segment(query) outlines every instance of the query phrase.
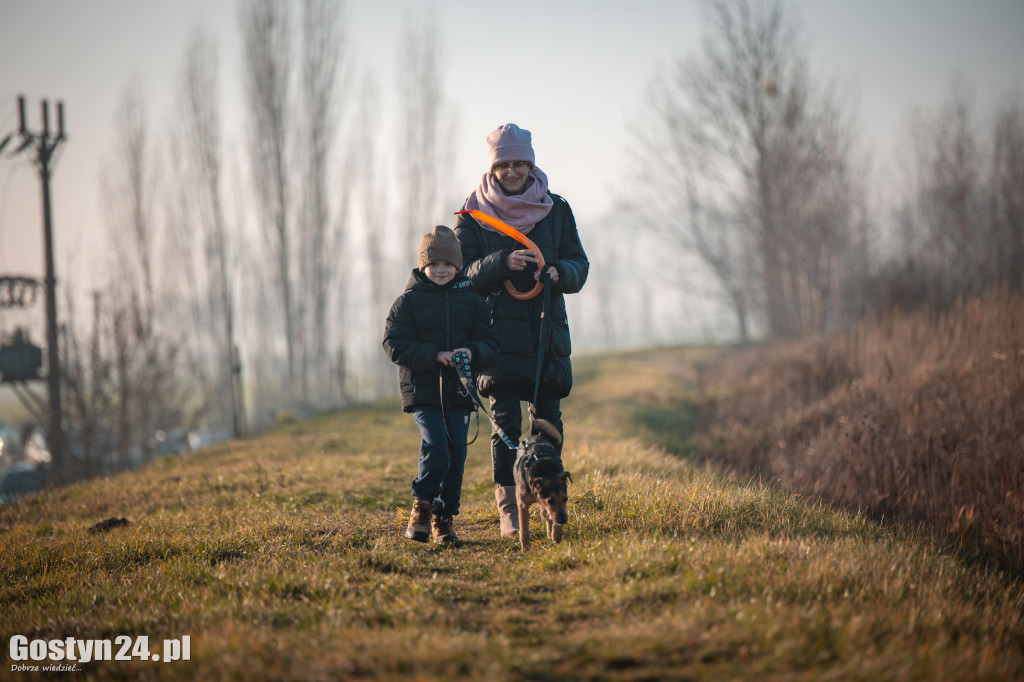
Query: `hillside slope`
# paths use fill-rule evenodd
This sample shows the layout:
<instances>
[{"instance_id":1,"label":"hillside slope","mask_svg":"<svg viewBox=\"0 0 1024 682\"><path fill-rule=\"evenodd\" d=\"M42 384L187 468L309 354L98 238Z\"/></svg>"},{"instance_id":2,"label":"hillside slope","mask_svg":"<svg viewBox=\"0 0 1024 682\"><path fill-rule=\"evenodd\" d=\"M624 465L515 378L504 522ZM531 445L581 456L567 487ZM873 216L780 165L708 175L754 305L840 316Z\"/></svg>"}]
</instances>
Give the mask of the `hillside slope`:
<instances>
[{"instance_id":1,"label":"hillside slope","mask_svg":"<svg viewBox=\"0 0 1024 682\"><path fill-rule=\"evenodd\" d=\"M146 470L67 487L0 509L0 631L5 679L46 678L46 674L13 671L10 646L13 636L44 640L148 637L148 648L163 656L162 641L188 638L190 661L145 661L143 646L133 661L75 662L81 679L313 680L406 679L544 680L737 679L782 680L1024 679L1024 584L947 551L926 537L830 507L808 497L722 479L664 450L689 440L680 423L695 425L696 367L714 358L713 349L679 349L577 360L578 386L566 404L565 465L574 474L566 540L556 547L536 533L534 551L524 556L513 541L498 538L485 429L471 451L458 530L465 543L456 548L417 545L402 538L419 438L411 419L392 405L350 410L183 457L163 459ZM129 524L90 534L89 527L109 517L126 518Z\"/></svg>"}]
</instances>

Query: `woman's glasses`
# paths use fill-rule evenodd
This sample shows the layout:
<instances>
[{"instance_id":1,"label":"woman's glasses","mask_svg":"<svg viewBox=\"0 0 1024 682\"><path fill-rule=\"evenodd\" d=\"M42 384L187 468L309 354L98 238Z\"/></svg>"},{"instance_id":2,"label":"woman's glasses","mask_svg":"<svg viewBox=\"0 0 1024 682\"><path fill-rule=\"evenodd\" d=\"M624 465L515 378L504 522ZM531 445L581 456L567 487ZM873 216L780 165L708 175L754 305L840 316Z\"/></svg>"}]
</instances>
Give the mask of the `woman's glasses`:
<instances>
[{"instance_id":1,"label":"woman's glasses","mask_svg":"<svg viewBox=\"0 0 1024 682\"><path fill-rule=\"evenodd\" d=\"M522 174L528 172L532 165L528 162L522 161L512 162L513 163L495 164L492 168L492 172L504 175L514 172Z\"/></svg>"}]
</instances>

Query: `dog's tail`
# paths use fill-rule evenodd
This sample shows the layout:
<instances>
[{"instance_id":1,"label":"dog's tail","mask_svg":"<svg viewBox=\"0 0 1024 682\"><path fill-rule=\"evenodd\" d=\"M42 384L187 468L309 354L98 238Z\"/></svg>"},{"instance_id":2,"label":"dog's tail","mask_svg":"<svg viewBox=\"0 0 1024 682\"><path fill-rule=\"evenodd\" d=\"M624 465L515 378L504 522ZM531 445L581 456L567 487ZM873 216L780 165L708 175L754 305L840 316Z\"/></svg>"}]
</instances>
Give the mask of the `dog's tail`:
<instances>
[{"instance_id":1,"label":"dog's tail","mask_svg":"<svg viewBox=\"0 0 1024 682\"><path fill-rule=\"evenodd\" d=\"M550 422L544 419L537 419L532 421L530 430L531 434L535 434L539 432L545 436L553 443L557 446L561 445L562 441L562 435Z\"/></svg>"}]
</instances>

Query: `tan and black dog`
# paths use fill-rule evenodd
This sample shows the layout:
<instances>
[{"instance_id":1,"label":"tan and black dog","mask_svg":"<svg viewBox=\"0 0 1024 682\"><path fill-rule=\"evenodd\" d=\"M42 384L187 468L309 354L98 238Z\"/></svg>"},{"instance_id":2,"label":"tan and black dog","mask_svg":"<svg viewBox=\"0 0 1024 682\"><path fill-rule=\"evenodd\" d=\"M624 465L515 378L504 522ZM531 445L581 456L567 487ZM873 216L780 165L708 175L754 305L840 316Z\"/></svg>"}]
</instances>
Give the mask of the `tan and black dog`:
<instances>
[{"instance_id":1,"label":"tan and black dog","mask_svg":"<svg viewBox=\"0 0 1024 682\"><path fill-rule=\"evenodd\" d=\"M529 510L533 504L538 504L544 512L549 538L557 544L562 538L562 525L568 522L566 510L567 496L567 482L572 480L569 472L564 471L558 449L562 439L557 429L548 421L539 419L531 423L531 435L524 443L524 449L520 451L514 469L519 520L519 531L522 550L527 551L530 545Z\"/></svg>"}]
</instances>

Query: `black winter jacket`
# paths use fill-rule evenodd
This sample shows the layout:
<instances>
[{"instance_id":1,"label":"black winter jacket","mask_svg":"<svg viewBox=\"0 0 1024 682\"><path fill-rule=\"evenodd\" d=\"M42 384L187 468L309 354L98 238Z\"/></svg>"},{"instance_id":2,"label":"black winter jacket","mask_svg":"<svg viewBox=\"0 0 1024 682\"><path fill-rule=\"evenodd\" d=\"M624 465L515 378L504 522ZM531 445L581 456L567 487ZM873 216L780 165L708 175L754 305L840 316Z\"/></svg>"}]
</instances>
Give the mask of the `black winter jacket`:
<instances>
[{"instance_id":1,"label":"black winter jacket","mask_svg":"<svg viewBox=\"0 0 1024 682\"><path fill-rule=\"evenodd\" d=\"M462 247L463 271L480 294L486 296L500 340L500 353L495 367L479 374L480 393L487 396L495 388L517 384L534 385L543 293L526 302L515 299L505 290L503 282L509 278L519 291L528 291L535 283L532 266L523 271L511 272L505 260L511 251L524 248L520 243L502 234L483 229L470 214L460 214L454 229ZM553 201L552 210L527 235L542 252L546 265L557 267L559 283L545 285L551 287L551 310L548 323L552 324L541 382L565 398L572 388L571 345L564 295L579 292L585 284L589 270L589 263L579 237L574 217L568 203L561 196L548 192Z\"/></svg>"},{"instance_id":2,"label":"black winter jacket","mask_svg":"<svg viewBox=\"0 0 1024 682\"><path fill-rule=\"evenodd\" d=\"M436 357L439 352L464 347L471 351L474 376L497 361L498 341L485 301L474 291L469 280L461 274L444 286L435 285L418 269L413 271L405 290L394 302L387 318L382 346L390 359L400 367L399 378L404 412L412 412L415 406L441 406L440 377L444 380L445 406L470 406L474 403L469 396L458 396L458 389L461 385L455 369L438 364Z\"/></svg>"}]
</instances>

